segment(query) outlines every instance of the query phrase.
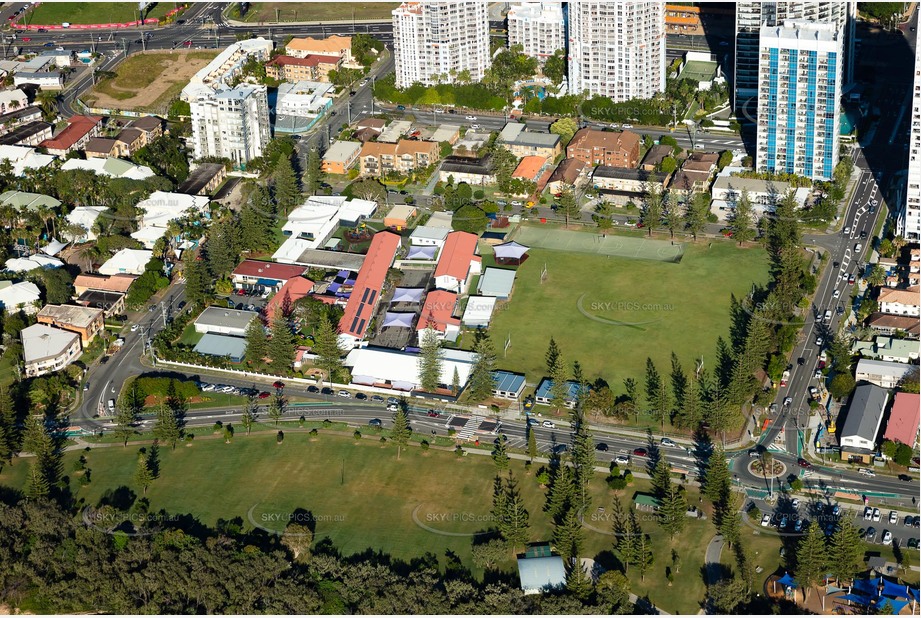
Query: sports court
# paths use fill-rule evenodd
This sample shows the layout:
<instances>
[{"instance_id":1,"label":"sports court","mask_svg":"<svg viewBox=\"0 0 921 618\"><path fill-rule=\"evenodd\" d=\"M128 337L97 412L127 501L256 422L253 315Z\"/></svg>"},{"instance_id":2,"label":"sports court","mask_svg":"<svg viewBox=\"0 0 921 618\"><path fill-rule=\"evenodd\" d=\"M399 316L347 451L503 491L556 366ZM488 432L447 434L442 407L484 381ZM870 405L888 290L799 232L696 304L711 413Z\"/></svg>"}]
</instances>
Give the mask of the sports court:
<instances>
[{"instance_id":1,"label":"sports court","mask_svg":"<svg viewBox=\"0 0 921 618\"><path fill-rule=\"evenodd\" d=\"M698 60L689 60L686 63L679 77L681 79L689 79L698 82L708 82L713 80L717 73L717 63Z\"/></svg>"},{"instance_id":2,"label":"sports court","mask_svg":"<svg viewBox=\"0 0 921 618\"><path fill-rule=\"evenodd\" d=\"M679 263L684 254L685 247L683 243L664 240L614 235L601 236L596 233L592 233L522 225L514 236L514 240L526 246L554 250L668 262Z\"/></svg>"}]
</instances>

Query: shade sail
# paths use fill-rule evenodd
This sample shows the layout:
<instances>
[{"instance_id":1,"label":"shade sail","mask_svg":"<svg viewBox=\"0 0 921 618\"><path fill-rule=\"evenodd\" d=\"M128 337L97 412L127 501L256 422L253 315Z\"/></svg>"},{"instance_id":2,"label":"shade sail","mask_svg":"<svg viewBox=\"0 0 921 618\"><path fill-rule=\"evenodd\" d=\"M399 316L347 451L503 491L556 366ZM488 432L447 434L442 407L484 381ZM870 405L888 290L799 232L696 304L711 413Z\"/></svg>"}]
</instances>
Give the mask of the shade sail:
<instances>
[{"instance_id":1,"label":"shade sail","mask_svg":"<svg viewBox=\"0 0 921 618\"><path fill-rule=\"evenodd\" d=\"M411 313L387 312L384 319L383 327L396 327L411 328L415 314Z\"/></svg>"},{"instance_id":2,"label":"shade sail","mask_svg":"<svg viewBox=\"0 0 921 618\"><path fill-rule=\"evenodd\" d=\"M530 248L513 241L494 246L495 257L502 259L520 259Z\"/></svg>"},{"instance_id":3,"label":"shade sail","mask_svg":"<svg viewBox=\"0 0 921 618\"><path fill-rule=\"evenodd\" d=\"M776 582L783 586L790 586L796 588L797 586L796 582L795 582L794 578L787 573Z\"/></svg>"},{"instance_id":4,"label":"shade sail","mask_svg":"<svg viewBox=\"0 0 921 618\"><path fill-rule=\"evenodd\" d=\"M61 252L66 246L67 248L68 243L59 241L52 239L50 243L46 246L41 249L46 254L50 256L54 256Z\"/></svg>"},{"instance_id":5,"label":"shade sail","mask_svg":"<svg viewBox=\"0 0 921 618\"><path fill-rule=\"evenodd\" d=\"M437 248L433 246L414 246L409 249L407 256L407 259L420 259L430 260L434 258Z\"/></svg>"},{"instance_id":6,"label":"shade sail","mask_svg":"<svg viewBox=\"0 0 921 618\"><path fill-rule=\"evenodd\" d=\"M401 302L416 303L420 302L424 293L424 288L396 288L393 295L391 302Z\"/></svg>"}]
</instances>

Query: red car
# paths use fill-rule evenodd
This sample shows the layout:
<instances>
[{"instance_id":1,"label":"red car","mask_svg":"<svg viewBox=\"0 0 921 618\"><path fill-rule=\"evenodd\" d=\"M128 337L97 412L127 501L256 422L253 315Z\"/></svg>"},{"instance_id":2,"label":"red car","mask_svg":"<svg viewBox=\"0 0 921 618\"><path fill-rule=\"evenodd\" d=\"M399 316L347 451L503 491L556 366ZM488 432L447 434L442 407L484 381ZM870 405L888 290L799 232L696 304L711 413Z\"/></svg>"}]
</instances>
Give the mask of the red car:
<instances>
[{"instance_id":1,"label":"red car","mask_svg":"<svg viewBox=\"0 0 921 618\"><path fill-rule=\"evenodd\" d=\"M244 296L245 294L245 290L241 288L242 289L237 290L236 294L239 296Z\"/></svg>"},{"instance_id":2,"label":"red car","mask_svg":"<svg viewBox=\"0 0 921 618\"><path fill-rule=\"evenodd\" d=\"M29 37L23 37L21 40L24 42L30 42L32 39Z\"/></svg>"},{"instance_id":3,"label":"red car","mask_svg":"<svg viewBox=\"0 0 921 618\"><path fill-rule=\"evenodd\" d=\"M268 392L261 392L258 394L258 398L261 399L265 399L271 396L270 395Z\"/></svg>"},{"instance_id":4,"label":"red car","mask_svg":"<svg viewBox=\"0 0 921 618\"><path fill-rule=\"evenodd\" d=\"M797 462L799 466L805 469L811 468L812 464L806 460L802 458L799 458Z\"/></svg>"},{"instance_id":5,"label":"red car","mask_svg":"<svg viewBox=\"0 0 921 618\"><path fill-rule=\"evenodd\" d=\"M649 454L645 448L636 448L633 452L634 457L635 456L641 457L645 457Z\"/></svg>"},{"instance_id":6,"label":"red car","mask_svg":"<svg viewBox=\"0 0 921 618\"><path fill-rule=\"evenodd\" d=\"M275 389L280 389L278 390L284 389L285 385L282 381L277 381L272 384Z\"/></svg>"}]
</instances>

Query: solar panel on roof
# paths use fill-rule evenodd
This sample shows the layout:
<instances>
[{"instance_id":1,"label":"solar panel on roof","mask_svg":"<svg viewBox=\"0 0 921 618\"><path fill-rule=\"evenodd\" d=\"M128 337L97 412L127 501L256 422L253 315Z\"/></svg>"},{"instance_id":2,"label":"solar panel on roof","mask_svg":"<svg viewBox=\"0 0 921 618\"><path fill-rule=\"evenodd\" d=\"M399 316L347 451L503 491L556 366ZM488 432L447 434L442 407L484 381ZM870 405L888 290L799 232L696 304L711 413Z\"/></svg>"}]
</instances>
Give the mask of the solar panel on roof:
<instances>
[{"instance_id":1,"label":"solar panel on roof","mask_svg":"<svg viewBox=\"0 0 921 618\"><path fill-rule=\"evenodd\" d=\"M376 289L374 290L370 290L371 294L368 300L369 303L373 303L375 299L377 294L377 290Z\"/></svg>"},{"instance_id":2,"label":"solar panel on roof","mask_svg":"<svg viewBox=\"0 0 921 618\"><path fill-rule=\"evenodd\" d=\"M350 332L356 333L361 332L357 330L357 325L360 319L356 316L353 320L350 330L352 331Z\"/></svg>"},{"instance_id":3,"label":"solar panel on roof","mask_svg":"<svg viewBox=\"0 0 921 618\"><path fill-rule=\"evenodd\" d=\"M369 292L372 291L368 288L365 288L364 292L362 296L362 302L366 302L368 299Z\"/></svg>"},{"instance_id":4,"label":"solar panel on roof","mask_svg":"<svg viewBox=\"0 0 921 618\"><path fill-rule=\"evenodd\" d=\"M365 328L366 321L365 319L361 319L359 323L359 327L357 331L355 332L359 333L363 333Z\"/></svg>"}]
</instances>

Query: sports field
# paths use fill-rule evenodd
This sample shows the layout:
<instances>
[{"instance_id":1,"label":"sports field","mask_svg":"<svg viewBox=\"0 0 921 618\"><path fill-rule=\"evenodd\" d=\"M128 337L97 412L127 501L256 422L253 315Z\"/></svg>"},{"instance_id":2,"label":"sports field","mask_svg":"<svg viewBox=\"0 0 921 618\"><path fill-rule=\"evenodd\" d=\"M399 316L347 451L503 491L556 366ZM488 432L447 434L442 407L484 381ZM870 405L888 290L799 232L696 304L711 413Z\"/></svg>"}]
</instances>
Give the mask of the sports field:
<instances>
[{"instance_id":1,"label":"sports field","mask_svg":"<svg viewBox=\"0 0 921 618\"><path fill-rule=\"evenodd\" d=\"M551 335L561 348L567 363L579 360L588 379L604 378L616 392L622 392L624 378L632 377L642 383L647 356L652 358L661 374L668 374L671 352L675 351L686 370L693 370L695 361L704 358L704 367L713 370L717 336L728 336L730 323L730 298L746 296L754 282L765 283L769 280L767 253L760 247L741 249L727 242L687 244L680 263L531 248L527 261L519 267L510 301L499 305L489 328L499 353L498 366L503 369L526 372L528 381L536 383L547 374L544 357ZM511 341L505 359L501 353L509 336ZM542 283L540 274L546 266L546 278Z\"/></svg>"},{"instance_id":2,"label":"sports field","mask_svg":"<svg viewBox=\"0 0 921 618\"><path fill-rule=\"evenodd\" d=\"M704 82L712 80L715 77L717 69L717 63L693 60L687 62L680 76L681 79L689 79L693 81Z\"/></svg>"},{"instance_id":3,"label":"sports field","mask_svg":"<svg viewBox=\"0 0 921 618\"><path fill-rule=\"evenodd\" d=\"M648 238L610 234L603 237L597 234L540 226L522 226L514 237L515 241L531 247L561 251L587 253L599 255L672 262L680 261L685 248L682 243Z\"/></svg>"},{"instance_id":4,"label":"sports field","mask_svg":"<svg viewBox=\"0 0 921 618\"><path fill-rule=\"evenodd\" d=\"M177 97L192 76L216 57L219 51L205 51L173 50L169 51L151 51L131 56L118 65L115 71L117 77L101 80L83 98L84 102L93 107L151 112L156 113L165 113L170 102Z\"/></svg>"},{"instance_id":5,"label":"sports field","mask_svg":"<svg viewBox=\"0 0 921 618\"><path fill-rule=\"evenodd\" d=\"M330 22L360 20L390 20L392 11L399 6L399 2L344 3L338 2L266 2L252 4L243 20L250 23L267 22Z\"/></svg>"},{"instance_id":6,"label":"sports field","mask_svg":"<svg viewBox=\"0 0 921 618\"><path fill-rule=\"evenodd\" d=\"M305 433L286 432L285 442L277 446L274 433L246 436L241 433L228 445L221 439L202 439L204 433L196 429L199 434L192 446L159 450L161 476L148 489L151 511L188 514L213 527L218 519L242 518L244 527L280 532L297 508L309 512L316 525L315 542L327 537L347 556L370 548L388 553L395 558L409 560L430 552L442 559L447 551L454 551L463 563L472 567L471 548L474 533L491 528L491 499L495 466L489 456L456 457L453 453L409 447L397 461L395 446L321 433L314 441ZM711 521L688 520L686 532L673 545L680 554L683 577L676 577L672 588L663 584L672 546L657 524L642 512L641 524L651 537L656 562L642 583L634 568L629 572L632 592L649 598L671 613L696 613L705 590L699 573L707 544L715 531ZM66 453L63 467L70 475L75 459L85 454L93 482L83 488L74 479L71 486L76 498L94 506L107 491L122 487L141 495L133 478L139 445L118 446ZM610 553L613 543L611 513L613 494L599 472L591 486L593 505L584 518L586 532L584 557L597 557L610 567L617 565ZM549 541L552 527L544 510L545 492L517 459L510 464L529 513L531 541ZM23 488L28 461L17 460L0 473L0 484ZM634 486L621 493L626 505L636 491L648 491L648 481L637 479ZM511 554L502 568L512 578L518 577ZM696 489L688 486L688 501L698 504Z\"/></svg>"},{"instance_id":7,"label":"sports field","mask_svg":"<svg viewBox=\"0 0 921 618\"><path fill-rule=\"evenodd\" d=\"M66 22L74 24L123 23L138 20L138 3L127 2L107 3L86 2L82 3L70 2L42 2L26 15L23 23L47 25L59 25ZM157 2L145 13L144 18L161 18L169 11L176 7L173 2Z\"/></svg>"}]
</instances>

